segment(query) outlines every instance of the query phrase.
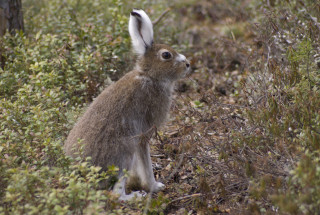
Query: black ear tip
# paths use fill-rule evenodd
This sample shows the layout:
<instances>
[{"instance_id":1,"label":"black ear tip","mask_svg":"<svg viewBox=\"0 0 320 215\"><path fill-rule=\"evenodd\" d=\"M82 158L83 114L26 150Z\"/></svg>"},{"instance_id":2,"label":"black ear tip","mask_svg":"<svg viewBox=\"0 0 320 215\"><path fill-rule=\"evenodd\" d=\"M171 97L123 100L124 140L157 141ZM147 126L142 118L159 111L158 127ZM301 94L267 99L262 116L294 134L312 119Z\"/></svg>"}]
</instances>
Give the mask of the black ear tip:
<instances>
[{"instance_id":1,"label":"black ear tip","mask_svg":"<svg viewBox=\"0 0 320 215\"><path fill-rule=\"evenodd\" d=\"M141 17L141 15L139 13L132 11L130 14L133 16Z\"/></svg>"}]
</instances>

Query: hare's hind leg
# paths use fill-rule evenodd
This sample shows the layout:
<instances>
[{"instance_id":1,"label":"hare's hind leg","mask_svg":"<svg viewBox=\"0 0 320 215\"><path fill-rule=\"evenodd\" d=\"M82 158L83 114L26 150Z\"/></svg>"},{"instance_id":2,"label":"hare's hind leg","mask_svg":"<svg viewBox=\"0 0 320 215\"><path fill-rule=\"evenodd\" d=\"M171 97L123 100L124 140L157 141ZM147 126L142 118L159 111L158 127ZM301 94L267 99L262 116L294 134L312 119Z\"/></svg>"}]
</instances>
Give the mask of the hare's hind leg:
<instances>
[{"instance_id":1,"label":"hare's hind leg","mask_svg":"<svg viewBox=\"0 0 320 215\"><path fill-rule=\"evenodd\" d=\"M141 186L147 191L152 192L156 192L163 189L165 186L164 184L160 182L156 182L154 176L153 172L151 159L150 154L150 150L148 142L144 137L141 137L139 142L137 145L137 149L134 156L133 163L132 171L133 175L134 175L140 179Z\"/></svg>"},{"instance_id":2,"label":"hare's hind leg","mask_svg":"<svg viewBox=\"0 0 320 215\"><path fill-rule=\"evenodd\" d=\"M126 139L122 141L121 142L120 140L118 145L120 150L116 154L115 152L114 157L119 159L115 159L114 163L120 168L120 172L119 174L117 183L115 184L113 188L113 192L120 195L119 200L127 201L135 197L139 198L144 196L146 194L144 194L140 192L131 192L130 194L126 194L126 187L128 182L128 178L129 176L130 179L130 175L128 176L127 177L127 175L124 170L126 170L130 173L133 167L134 160L135 154L135 150L129 146L133 143Z\"/></svg>"},{"instance_id":3,"label":"hare's hind leg","mask_svg":"<svg viewBox=\"0 0 320 215\"><path fill-rule=\"evenodd\" d=\"M125 188L127 179L125 176L122 176L119 180L115 185L113 189L113 192L120 195L119 200L122 201L126 201L130 200L135 197L137 198L141 198L142 197L146 194L139 191L129 193L131 194L126 194Z\"/></svg>"}]
</instances>

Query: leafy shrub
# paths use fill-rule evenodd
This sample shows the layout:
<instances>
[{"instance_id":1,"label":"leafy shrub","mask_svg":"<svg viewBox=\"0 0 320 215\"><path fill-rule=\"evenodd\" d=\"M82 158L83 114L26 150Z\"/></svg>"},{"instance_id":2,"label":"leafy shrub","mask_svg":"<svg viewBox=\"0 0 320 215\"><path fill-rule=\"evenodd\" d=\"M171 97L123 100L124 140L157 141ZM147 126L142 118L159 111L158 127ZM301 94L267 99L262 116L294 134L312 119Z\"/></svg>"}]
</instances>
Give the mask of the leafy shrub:
<instances>
[{"instance_id":1,"label":"leafy shrub","mask_svg":"<svg viewBox=\"0 0 320 215\"><path fill-rule=\"evenodd\" d=\"M265 141L262 147L273 159L277 159L277 168L284 173L279 179L283 185L275 187L275 182L267 182L263 180L252 180L253 185L251 191L254 202L263 208L263 201L271 198L282 212L293 214L316 214L320 213L319 202L319 185L320 181L318 175L319 164L318 159L319 155L320 131L319 114L320 96L319 83L320 75L318 61L320 48L319 27L319 9L314 1L307 1L303 3L298 1L289 2L281 1L275 1L272 8L262 4L265 10L264 20L258 29L263 46L262 60L257 61L256 65L259 70L251 74L245 85L245 91L251 104L250 109L247 113L252 127L258 128ZM282 174L277 173L272 177L277 178ZM265 190L267 185L270 190Z\"/></svg>"},{"instance_id":2,"label":"leafy shrub","mask_svg":"<svg viewBox=\"0 0 320 215\"><path fill-rule=\"evenodd\" d=\"M163 214L175 211L186 213L200 212L207 213L230 212L236 214L257 213L319 214L319 199L320 111L319 71L320 59L319 4L313 0L299 1L198 1L157 3L143 0L135 2L112 0L66 0L45 1L25 0L24 4L26 33L1 38L0 46L5 62L0 71L0 214L78 214L143 212L150 214ZM192 79L181 87L185 94L178 94L174 101L172 119L169 130L160 133L160 137L152 147L160 154L153 158L163 165L155 174L167 180L166 194L161 193L155 198L133 205L116 202L110 192L97 189L100 181L114 176L118 170L114 166L106 173L100 172L99 168L90 166L90 160L72 160L64 155L62 145L68 132L85 107L104 87L130 69L132 62L127 31L128 11L133 7L149 8L152 17L156 17L170 5L180 4L179 12L184 22L176 24L175 14L171 14L164 25L155 26L157 41L173 44L179 49L191 49L196 71ZM189 27L187 34L179 34L179 28ZM175 26L180 24L178 29L170 28L171 23Z\"/></svg>"},{"instance_id":3,"label":"leafy shrub","mask_svg":"<svg viewBox=\"0 0 320 215\"><path fill-rule=\"evenodd\" d=\"M74 0L40 1L29 0L24 2L26 34L6 35L0 39L0 46L5 63L0 70L0 214L78 214L99 213L113 208L112 197L107 191L98 190L99 181L115 176L117 168L112 168L106 173L98 171L101 169L89 165L90 161L74 161L64 155L62 146L68 132L71 128L83 109L111 80L119 77L131 67L131 61L126 59L129 52L130 41L127 28L128 18L128 12L132 7L131 3L115 0L78 1ZM146 1L138 1L135 6L146 4Z\"/></svg>"},{"instance_id":4,"label":"leafy shrub","mask_svg":"<svg viewBox=\"0 0 320 215\"><path fill-rule=\"evenodd\" d=\"M4 199L4 208L2 208L3 212L9 212L13 214L64 214L72 212L74 214L85 214L94 212L96 213L103 212L105 207L105 203L108 198L108 194L106 190L98 190L97 186L100 180L106 179L106 173L99 173L100 168L89 166L87 162L83 162L79 164L71 166L67 171L61 168L44 166L41 168L24 167L24 169L10 169L7 171L10 175L10 180L7 187Z\"/></svg>"}]
</instances>

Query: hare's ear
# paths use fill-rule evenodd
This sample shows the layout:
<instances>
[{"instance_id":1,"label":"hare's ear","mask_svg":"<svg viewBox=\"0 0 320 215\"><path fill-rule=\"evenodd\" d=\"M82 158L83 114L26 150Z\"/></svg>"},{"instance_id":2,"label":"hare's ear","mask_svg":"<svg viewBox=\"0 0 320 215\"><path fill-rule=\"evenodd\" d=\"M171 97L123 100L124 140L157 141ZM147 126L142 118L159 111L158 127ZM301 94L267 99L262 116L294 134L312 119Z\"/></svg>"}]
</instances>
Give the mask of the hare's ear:
<instances>
[{"instance_id":1,"label":"hare's ear","mask_svg":"<svg viewBox=\"0 0 320 215\"><path fill-rule=\"evenodd\" d=\"M138 9L133 9L133 10L130 15L129 26L129 31L131 38L133 46L135 52L140 55L144 55L147 49L151 47L153 42L153 26L151 21L147 14L142 10Z\"/></svg>"}]
</instances>

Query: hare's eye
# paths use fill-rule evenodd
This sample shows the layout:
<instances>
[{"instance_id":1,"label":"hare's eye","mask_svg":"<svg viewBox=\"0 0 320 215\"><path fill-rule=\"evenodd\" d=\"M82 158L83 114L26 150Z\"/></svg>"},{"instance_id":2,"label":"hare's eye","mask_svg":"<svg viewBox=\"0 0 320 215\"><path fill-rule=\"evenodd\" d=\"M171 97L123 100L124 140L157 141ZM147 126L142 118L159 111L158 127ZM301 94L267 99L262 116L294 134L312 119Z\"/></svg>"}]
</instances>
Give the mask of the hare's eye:
<instances>
[{"instance_id":1,"label":"hare's eye","mask_svg":"<svg viewBox=\"0 0 320 215\"><path fill-rule=\"evenodd\" d=\"M162 54L162 58L165 59L170 59L172 56L170 52L163 52Z\"/></svg>"}]
</instances>

